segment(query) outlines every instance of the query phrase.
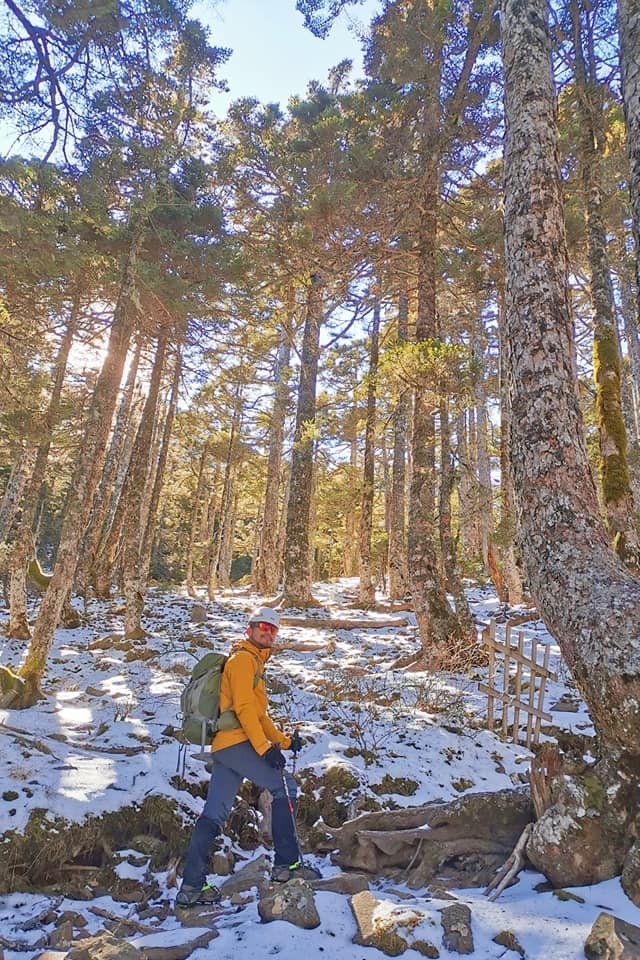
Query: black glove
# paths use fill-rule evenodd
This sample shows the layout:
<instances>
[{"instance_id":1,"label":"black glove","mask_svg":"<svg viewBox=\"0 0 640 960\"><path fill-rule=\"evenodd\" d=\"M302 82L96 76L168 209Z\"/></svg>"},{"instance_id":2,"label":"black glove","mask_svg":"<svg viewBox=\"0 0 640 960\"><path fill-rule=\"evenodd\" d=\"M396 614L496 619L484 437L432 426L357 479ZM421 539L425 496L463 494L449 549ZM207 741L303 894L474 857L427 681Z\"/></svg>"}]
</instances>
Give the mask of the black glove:
<instances>
[{"instance_id":1,"label":"black glove","mask_svg":"<svg viewBox=\"0 0 640 960\"><path fill-rule=\"evenodd\" d=\"M289 749L296 753L302 749L304 743L298 731L296 729L291 736L291 740L290 744Z\"/></svg>"},{"instance_id":2,"label":"black glove","mask_svg":"<svg viewBox=\"0 0 640 960\"><path fill-rule=\"evenodd\" d=\"M275 769L282 769L285 767L286 763L285 757L280 749L277 745L272 745L263 755L264 759Z\"/></svg>"}]
</instances>

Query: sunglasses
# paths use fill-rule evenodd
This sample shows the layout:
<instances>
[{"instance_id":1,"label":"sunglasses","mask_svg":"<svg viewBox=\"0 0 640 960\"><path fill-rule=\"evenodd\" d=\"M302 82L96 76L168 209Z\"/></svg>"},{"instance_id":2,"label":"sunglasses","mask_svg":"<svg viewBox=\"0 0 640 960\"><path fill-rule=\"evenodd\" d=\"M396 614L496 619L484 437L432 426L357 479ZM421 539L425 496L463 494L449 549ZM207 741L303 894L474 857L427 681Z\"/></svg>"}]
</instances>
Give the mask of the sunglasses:
<instances>
[{"instance_id":1,"label":"sunglasses","mask_svg":"<svg viewBox=\"0 0 640 960\"><path fill-rule=\"evenodd\" d=\"M274 635L278 632L278 627L270 623L260 621L254 624L258 628L263 631L267 631Z\"/></svg>"}]
</instances>

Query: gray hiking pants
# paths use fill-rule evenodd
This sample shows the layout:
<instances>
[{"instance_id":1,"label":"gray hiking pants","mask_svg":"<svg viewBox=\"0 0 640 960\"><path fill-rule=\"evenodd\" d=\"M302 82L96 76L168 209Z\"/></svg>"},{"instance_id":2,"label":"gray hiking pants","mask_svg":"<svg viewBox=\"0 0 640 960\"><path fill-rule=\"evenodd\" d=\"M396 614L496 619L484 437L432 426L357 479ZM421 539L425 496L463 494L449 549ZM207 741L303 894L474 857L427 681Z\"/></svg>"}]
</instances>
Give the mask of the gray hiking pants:
<instances>
[{"instance_id":1,"label":"gray hiking pants","mask_svg":"<svg viewBox=\"0 0 640 960\"><path fill-rule=\"evenodd\" d=\"M285 776L291 801L296 797L296 784L294 778L284 770L276 770L256 752L248 741L213 752L213 769L204 808L192 832L185 859L183 875L185 884L197 888L201 887L205 880L211 844L222 828L229 815L242 780L246 778L271 792L273 798L272 811L272 832L274 844L274 865L291 865L300 858L293 821L294 814L290 809L283 782Z\"/></svg>"},{"instance_id":2,"label":"gray hiking pants","mask_svg":"<svg viewBox=\"0 0 640 960\"><path fill-rule=\"evenodd\" d=\"M274 801L286 799L283 783L283 773L286 778L290 797L294 801L298 790L293 776L286 771L273 768L264 758L257 753L247 740L238 744L213 752L213 767L206 800L202 815L220 826L224 824L230 814L235 798L243 779L248 779L260 787L268 789L272 795Z\"/></svg>"}]
</instances>

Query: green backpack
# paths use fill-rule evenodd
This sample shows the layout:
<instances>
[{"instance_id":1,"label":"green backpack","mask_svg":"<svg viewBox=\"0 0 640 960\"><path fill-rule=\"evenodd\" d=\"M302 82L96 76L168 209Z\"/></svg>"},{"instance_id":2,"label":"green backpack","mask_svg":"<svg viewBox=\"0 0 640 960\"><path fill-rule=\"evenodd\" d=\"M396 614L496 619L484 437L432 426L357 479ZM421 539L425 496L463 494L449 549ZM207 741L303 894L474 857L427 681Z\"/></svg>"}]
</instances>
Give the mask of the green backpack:
<instances>
[{"instance_id":1,"label":"green backpack","mask_svg":"<svg viewBox=\"0 0 640 960\"><path fill-rule=\"evenodd\" d=\"M225 710L221 715L219 703L222 674L228 657L221 653L207 653L194 667L189 680L181 695L180 702L180 715L182 719L181 738L185 743L200 744L202 751L214 733L220 730L232 730L240 727L240 723L233 709ZM253 684L254 690L262 678L262 663L255 657L257 667Z\"/></svg>"}]
</instances>

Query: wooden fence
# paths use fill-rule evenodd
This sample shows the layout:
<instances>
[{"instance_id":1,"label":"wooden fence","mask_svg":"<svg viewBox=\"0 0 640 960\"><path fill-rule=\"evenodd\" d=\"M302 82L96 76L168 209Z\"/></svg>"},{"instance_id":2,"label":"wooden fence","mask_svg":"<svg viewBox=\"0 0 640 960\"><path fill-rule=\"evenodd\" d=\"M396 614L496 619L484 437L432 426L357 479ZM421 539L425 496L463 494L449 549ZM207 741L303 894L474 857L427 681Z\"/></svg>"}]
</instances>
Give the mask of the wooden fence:
<instances>
[{"instance_id":1,"label":"wooden fence","mask_svg":"<svg viewBox=\"0 0 640 960\"><path fill-rule=\"evenodd\" d=\"M522 714L526 716L525 745L530 748L539 741L542 720L552 722L552 716L543 710L547 680L557 680L557 676L549 670L550 645L539 644L536 638L529 638L531 648L529 657L525 655L525 636L523 632L518 632L516 644L512 645L512 626L507 622L504 642L496 640L496 623L492 620L482 633L482 641L488 648L489 653L487 683L478 683L479 690L487 695L487 727L493 730L498 719L502 735L505 739L510 737L514 743L520 742L520 718ZM496 673L502 665L503 682L502 689L498 689ZM495 718L496 708L501 709L501 717ZM543 658L539 663L540 652Z\"/></svg>"}]
</instances>

